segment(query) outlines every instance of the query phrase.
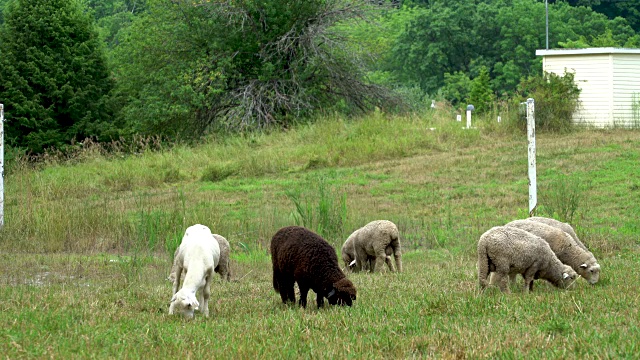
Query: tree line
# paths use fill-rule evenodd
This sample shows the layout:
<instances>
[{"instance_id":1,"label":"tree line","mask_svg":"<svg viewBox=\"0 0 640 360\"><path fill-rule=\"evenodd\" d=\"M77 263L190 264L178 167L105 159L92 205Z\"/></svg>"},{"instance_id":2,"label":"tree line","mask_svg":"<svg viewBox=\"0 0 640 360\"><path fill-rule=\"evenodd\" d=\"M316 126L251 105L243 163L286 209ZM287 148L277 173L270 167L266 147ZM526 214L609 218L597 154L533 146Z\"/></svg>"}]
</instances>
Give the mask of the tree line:
<instances>
[{"instance_id":1,"label":"tree line","mask_svg":"<svg viewBox=\"0 0 640 360\"><path fill-rule=\"evenodd\" d=\"M0 0L0 102L5 104L5 130L7 144L18 151L39 154L49 148L61 149L85 138L107 141L139 135L158 135L170 140L196 138L210 132L284 128L326 112L363 113L378 107L389 111L404 111L425 105L427 99L439 98L455 104L473 101L481 109L495 99L513 97L536 76L541 78L541 60L534 51L545 46L545 2L533 0L421 0L389 1L347 0ZM581 0L573 1L549 1L549 48L569 48L599 46L640 47L640 0L619 1Z\"/></svg>"}]
</instances>

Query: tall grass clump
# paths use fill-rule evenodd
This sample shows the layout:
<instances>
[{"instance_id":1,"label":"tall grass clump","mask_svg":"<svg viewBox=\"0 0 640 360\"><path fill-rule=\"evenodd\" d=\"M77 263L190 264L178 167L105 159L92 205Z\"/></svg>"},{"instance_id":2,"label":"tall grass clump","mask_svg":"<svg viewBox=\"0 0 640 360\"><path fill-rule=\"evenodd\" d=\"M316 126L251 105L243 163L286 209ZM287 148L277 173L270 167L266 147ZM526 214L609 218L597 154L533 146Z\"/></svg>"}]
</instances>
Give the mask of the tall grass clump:
<instances>
[{"instance_id":1,"label":"tall grass clump","mask_svg":"<svg viewBox=\"0 0 640 360\"><path fill-rule=\"evenodd\" d=\"M543 182L540 187L540 197L538 210L540 214L554 218L562 221L572 223L585 197L586 190L589 186L589 182L581 177L571 177L561 174L547 182Z\"/></svg>"},{"instance_id":2,"label":"tall grass clump","mask_svg":"<svg viewBox=\"0 0 640 360\"><path fill-rule=\"evenodd\" d=\"M311 185L308 190L298 191L288 191L286 194L289 200L293 203L294 207L292 214L293 219L296 225L303 226L315 231L326 239L335 239L342 238L347 220L347 216L346 193L339 188L335 188L329 184L326 177L318 176L311 181Z\"/></svg>"}]
</instances>

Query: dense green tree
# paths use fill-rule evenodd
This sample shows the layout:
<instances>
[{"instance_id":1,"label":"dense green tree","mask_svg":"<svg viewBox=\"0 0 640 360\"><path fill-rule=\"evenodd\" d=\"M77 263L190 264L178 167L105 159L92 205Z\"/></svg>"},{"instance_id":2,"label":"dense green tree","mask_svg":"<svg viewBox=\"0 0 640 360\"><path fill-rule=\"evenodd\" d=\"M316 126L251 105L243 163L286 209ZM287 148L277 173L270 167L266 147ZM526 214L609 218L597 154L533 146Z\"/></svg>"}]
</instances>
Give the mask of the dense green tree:
<instances>
[{"instance_id":1,"label":"dense green tree","mask_svg":"<svg viewBox=\"0 0 640 360\"><path fill-rule=\"evenodd\" d=\"M284 125L319 110L340 107L349 111L366 110L391 99L385 89L365 81L365 62L335 24L366 15L364 3L344 0L259 0L231 1L149 0L149 12L140 17L127 31L116 51L119 84L118 93L124 104L123 115L132 127L143 133L185 133L198 134L210 128L220 126L237 129L258 128Z\"/></svg>"},{"instance_id":2,"label":"dense green tree","mask_svg":"<svg viewBox=\"0 0 640 360\"><path fill-rule=\"evenodd\" d=\"M477 77L472 80L468 99L468 103L473 104L477 113L482 113L488 111L494 99L493 92L490 85L490 78L489 73L486 67L482 66Z\"/></svg>"},{"instance_id":3,"label":"dense green tree","mask_svg":"<svg viewBox=\"0 0 640 360\"><path fill-rule=\"evenodd\" d=\"M574 6L589 6L594 10L605 15L611 19L619 17L625 18L633 29L637 32L640 32L640 0L569 0L568 3Z\"/></svg>"},{"instance_id":4,"label":"dense green tree","mask_svg":"<svg viewBox=\"0 0 640 360\"><path fill-rule=\"evenodd\" d=\"M459 71L452 74L446 73L444 75L444 86L441 88L442 96L454 105L458 105L467 101L472 85L472 81L466 73Z\"/></svg>"},{"instance_id":5,"label":"dense green tree","mask_svg":"<svg viewBox=\"0 0 640 360\"><path fill-rule=\"evenodd\" d=\"M0 30L0 102L4 102L7 124L5 128L9 144L36 153L40 152L49 147L60 147L73 141L95 136L108 136L115 133L109 124L111 117L108 107L108 94L113 85L108 71L97 35L92 25L92 20L83 10L80 4L72 0L14 0L5 10L5 22Z\"/></svg>"},{"instance_id":6,"label":"dense green tree","mask_svg":"<svg viewBox=\"0 0 640 360\"><path fill-rule=\"evenodd\" d=\"M101 39L111 48L118 44L118 35L120 30L130 26L137 16L147 10L147 0L84 0L87 6L92 12L97 24Z\"/></svg>"},{"instance_id":7,"label":"dense green tree","mask_svg":"<svg viewBox=\"0 0 640 360\"><path fill-rule=\"evenodd\" d=\"M501 95L513 94L521 78L541 72L541 58L534 55L535 51L545 47L545 2L526 0L457 1L429 1L424 3L426 11L420 13L398 37L390 61L394 77L402 82L416 82L425 92L434 93L445 84L445 74L453 74L460 71L472 78L476 77L481 67L486 66L490 73L492 90ZM574 7L565 2L557 2L549 5L549 39L551 48L582 39L591 44L605 44L632 45L637 43L637 35L625 19L619 18L611 20L585 6Z\"/></svg>"}]
</instances>

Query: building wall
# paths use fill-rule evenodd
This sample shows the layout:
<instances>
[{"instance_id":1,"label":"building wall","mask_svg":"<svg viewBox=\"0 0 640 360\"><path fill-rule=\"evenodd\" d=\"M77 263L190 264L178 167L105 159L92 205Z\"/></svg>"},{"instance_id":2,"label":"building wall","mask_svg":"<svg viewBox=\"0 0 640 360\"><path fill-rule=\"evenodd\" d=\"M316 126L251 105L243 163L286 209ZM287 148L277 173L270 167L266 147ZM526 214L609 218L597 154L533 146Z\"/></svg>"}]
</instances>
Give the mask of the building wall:
<instances>
[{"instance_id":1,"label":"building wall","mask_svg":"<svg viewBox=\"0 0 640 360\"><path fill-rule=\"evenodd\" d=\"M615 126L640 127L640 54L613 54L613 95L612 99L613 105L613 121Z\"/></svg>"},{"instance_id":2,"label":"building wall","mask_svg":"<svg viewBox=\"0 0 640 360\"><path fill-rule=\"evenodd\" d=\"M613 79L612 75L613 69L613 54L595 54L585 55L572 55L544 56L543 61L543 71L563 75L566 71L575 73L575 82L581 90L580 98L581 106L574 116L574 122L582 124L583 123L599 127L608 127L613 125Z\"/></svg>"}]
</instances>

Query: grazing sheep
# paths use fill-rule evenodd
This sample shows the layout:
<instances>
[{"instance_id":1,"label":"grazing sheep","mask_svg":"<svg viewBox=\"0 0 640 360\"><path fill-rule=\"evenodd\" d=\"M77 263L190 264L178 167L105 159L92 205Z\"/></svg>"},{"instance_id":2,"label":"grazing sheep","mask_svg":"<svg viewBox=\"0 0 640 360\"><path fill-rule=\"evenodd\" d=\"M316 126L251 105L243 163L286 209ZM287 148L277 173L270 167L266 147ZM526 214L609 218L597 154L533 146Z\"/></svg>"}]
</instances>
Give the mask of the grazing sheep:
<instances>
[{"instance_id":1,"label":"grazing sheep","mask_svg":"<svg viewBox=\"0 0 640 360\"><path fill-rule=\"evenodd\" d=\"M220 249L220 261L218 265L214 270L224 280L230 281L232 276L231 272L230 263L230 245L226 238L222 236L217 234L213 234L214 237L218 242Z\"/></svg>"},{"instance_id":2,"label":"grazing sheep","mask_svg":"<svg viewBox=\"0 0 640 360\"><path fill-rule=\"evenodd\" d=\"M508 277L515 274L521 274L524 279L524 292L533 291L533 280L540 278L548 281L557 287L566 288L578 276L571 267L562 264L550 248L549 244L542 239L526 231L514 227L498 226L490 229L481 235L477 245L478 263L478 276L480 288L484 289L488 284L487 280L490 272L495 272L495 281L503 292L509 292L507 284Z\"/></svg>"},{"instance_id":3,"label":"grazing sheep","mask_svg":"<svg viewBox=\"0 0 640 360\"><path fill-rule=\"evenodd\" d=\"M220 248L209 228L203 225L197 224L187 228L177 252L174 263L176 267L175 278L173 285L173 295L169 309L169 314L180 314L188 318L193 318L195 309L200 309L207 318L209 314L208 303L210 295L210 284L214 269L218 265L220 257ZM183 271L185 272L182 288L178 290ZM199 300L195 297L199 291Z\"/></svg>"},{"instance_id":4,"label":"grazing sheep","mask_svg":"<svg viewBox=\"0 0 640 360\"><path fill-rule=\"evenodd\" d=\"M213 234L213 236L217 241L220 248L220 260L218 266L213 270L224 280L230 281L231 277L230 262L230 245L228 241L222 236L217 234ZM176 266L175 261L177 258L179 248L175 250L174 259L174 263L172 267L170 275L167 279L172 282L175 280L175 276Z\"/></svg>"},{"instance_id":5,"label":"grazing sheep","mask_svg":"<svg viewBox=\"0 0 640 360\"><path fill-rule=\"evenodd\" d=\"M589 250L579 239L576 233L571 225L560 221L555 219L543 217L532 217L525 219L527 220L539 222L552 226L561 230L567 233L574 239L578 246L587 251Z\"/></svg>"},{"instance_id":6,"label":"grazing sheep","mask_svg":"<svg viewBox=\"0 0 640 360\"><path fill-rule=\"evenodd\" d=\"M398 230L396 226L393 222L385 220L376 220L355 231L351 236L353 236L353 246L355 253L355 264L354 271L358 272L362 269L374 272L383 271L387 256L393 254L398 272L402 272L401 247L399 240ZM370 260L375 258L373 266L369 266ZM388 254L387 250L388 246L391 248ZM393 271L392 265L388 267Z\"/></svg>"},{"instance_id":7,"label":"grazing sheep","mask_svg":"<svg viewBox=\"0 0 640 360\"><path fill-rule=\"evenodd\" d=\"M346 278L339 266L335 249L320 236L303 227L289 226L278 230L271 240L271 253L273 268L273 287L280 295L283 303L295 302L294 283L297 283L300 291L299 306L306 307L308 290L312 289L317 295L317 308L323 307L325 296L331 305L339 304L351 306L356 297L356 289L352 282Z\"/></svg>"},{"instance_id":8,"label":"grazing sheep","mask_svg":"<svg viewBox=\"0 0 640 360\"><path fill-rule=\"evenodd\" d=\"M360 229L358 229L349 236L343 245L341 252L343 261L345 265L345 271L350 271L355 270L356 259L355 253L355 249L353 244L353 240ZM393 253L393 249L390 245L385 248L386 257L385 255L385 262L390 271L393 271L393 265L391 261L391 256ZM367 263L368 268L372 268L375 264L376 256L368 256Z\"/></svg>"},{"instance_id":9,"label":"grazing sheep","mask_svg":"<svg viewBox=\"0 0 640 360\"><path fill-rule=\"evenodd\" d=\"M533 234L541 238L547 242L560 261L570 266L581 276L587 280L590 284L594 284L598 282L600 273L600 266L591 252L580 247L570 235L570 234L560 229L541 222L527 220L516 220L504 225L506 226L515 227Z\"/></svg>"}]
</instances>

